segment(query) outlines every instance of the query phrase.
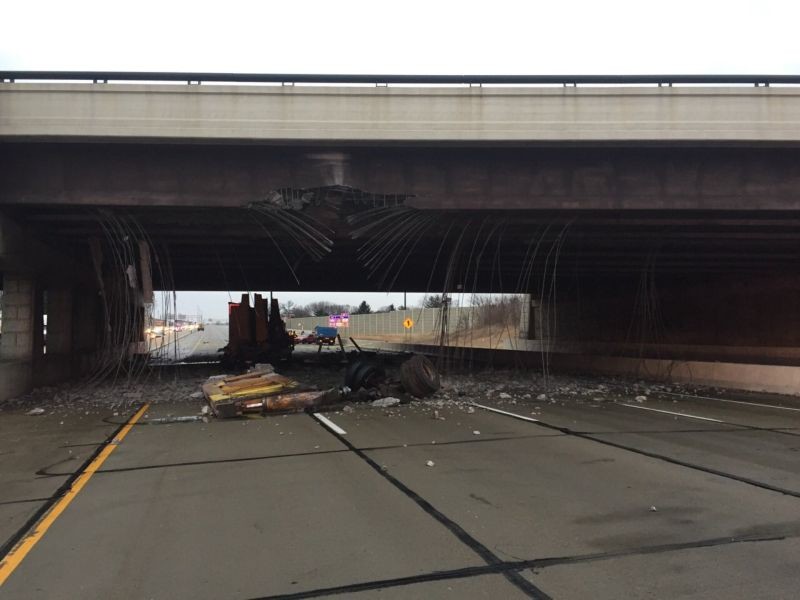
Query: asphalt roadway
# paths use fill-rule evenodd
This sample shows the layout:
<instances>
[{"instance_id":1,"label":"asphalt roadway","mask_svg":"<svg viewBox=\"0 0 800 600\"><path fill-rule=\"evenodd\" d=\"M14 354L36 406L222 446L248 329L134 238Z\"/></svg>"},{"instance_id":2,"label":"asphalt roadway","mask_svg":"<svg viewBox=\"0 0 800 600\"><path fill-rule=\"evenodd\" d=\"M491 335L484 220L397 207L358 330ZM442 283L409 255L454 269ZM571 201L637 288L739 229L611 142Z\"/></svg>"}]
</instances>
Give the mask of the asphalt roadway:
<instances>
[{"instance_id":1,"label":"asphalt roadway","mask_svg":"<svg viewBox=\"0 0 800 600\"><path fill-rule=\"evenodd\" d=\"M225 421L155 424L151 421L167 414L196 414L200 403L154 406L126 435L0 587L0 599L229 599L346 597L351 598L737 598L797 598L800 581L800 402L770 397L730 401L662 395L638 404L633 398L593 405L494 402L486 405L512 414L448 405L433 419L431 408L418 405L325 413L328 424L309 414ZM128 416L62 425L13 413L0 415L0 542L12 538L108 436L117 436Z\"/></svg>"},{"instance_id":2,"label":"asphalt roadway","mask_svg":"<svg viewBox=\"0 0 800 600\"><path fill-rule=\"evenodd\" d=\"M195 330L179 333L175 341L171 340L152 352L152 356L157 360L164 362L218 360L221 355L219 351L227 344L228 332L228 325L206 324L203 331Z\"/></svg>"}]
</instances>

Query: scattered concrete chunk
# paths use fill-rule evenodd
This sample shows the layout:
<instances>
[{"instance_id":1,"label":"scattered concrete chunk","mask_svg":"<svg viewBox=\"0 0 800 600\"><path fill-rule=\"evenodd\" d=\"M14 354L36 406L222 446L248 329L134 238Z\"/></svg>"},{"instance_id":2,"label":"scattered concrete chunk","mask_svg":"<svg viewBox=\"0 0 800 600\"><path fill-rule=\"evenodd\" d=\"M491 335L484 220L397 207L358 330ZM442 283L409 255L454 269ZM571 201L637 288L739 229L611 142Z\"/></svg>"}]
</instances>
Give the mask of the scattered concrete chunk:
<instances>
[{"instance_id":1,"label":"scattered concrete chunk","mask_svg":"<svg viewBox=\"0 0 800 600\"><path fill-rule=\"evenodd\" d=\"M386 397L377 399L372 402L372 406L376 407L385 408L396 406L401 403L400 399L395 397Z\"/></svg>"},{"instance_id":2,"label":"scattered concrete chunk","mask_svg":"<svg viewBox=\"0 0 800 600\"><path fill-rule=\"evenodd\" d=\"M430 467L434 467L435 465L434 461L430 460L429 460L426 462L426 466Z\"/></svg>"},{"instance_id":3,"label":"scattered concrete chunk","mask_svg":"<svg viewBox=\"0 0 800 600\"><path fill-rule=\"evenodd\" d=\"M640 395L635 397L636 402L641 403L647 401L647 397L642 395Z\"/></svg>"},{"instance_id":4,"label":"scattered concrete chunk","mask_svg":"<svg viewBox=\"0 0 800 600\"><path fill-rule=\"evenodd\" d=\"M38 407L30 410L25 414L31 416L36 416L45 414L45 410L42 408Z\"/></svg>"},{"instance_id":5,"label":"scattered concrete chunk","mask_svg":"<svg viewBox=\"0 0 800 600\"><path fill-rule=\"evenodd\" d=\"M165 424L174 423L191 422L202 421L202 417L197 415L193 415L189 416L169 416L161 418L151 419L149 422L152 424Z\"/></svg>"}]
</instances>

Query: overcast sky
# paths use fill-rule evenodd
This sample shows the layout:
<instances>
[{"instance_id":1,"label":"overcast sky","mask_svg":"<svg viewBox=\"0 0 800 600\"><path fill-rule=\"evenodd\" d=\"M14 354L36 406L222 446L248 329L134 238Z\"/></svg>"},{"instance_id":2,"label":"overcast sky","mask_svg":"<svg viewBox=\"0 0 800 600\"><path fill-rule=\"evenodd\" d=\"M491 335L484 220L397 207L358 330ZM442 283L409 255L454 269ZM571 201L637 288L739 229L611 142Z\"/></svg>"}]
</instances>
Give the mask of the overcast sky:
<instances>
[{"instance_id":1,"label":"overcast sky","mask_svg":"<svg viewBox=\"0 0 800 600\"><path fill-rule=\"evenodd\" d=\"M459 1L409 0L394 2L340 0L279 2L225 0L180 2L141 0L136 2L27 0L3 3L0 39L0 68L35 70L119 70L320 73L519 74L800 73L799 39L800 2L785 0L661 0ZM316 299L355 304L364 298L374 306L402 303L402 294L283 294L279 297L303 303ZM207 316L224 316L228 293L186 293L179 296L179 311L193 313L198 305ZM409 304L418 302L418 295L409 298Z\"/></svg>"},{"instance_id":2,"label":"overcast sky","mask_svg":"<svg viewBox=\"0 0 800 600\"><path fill-rule=\"evenodd\" d=\"M235 72L388 73L502 73L527 74L566 73L797 73L800 61L797 30L800 3L789 0L633 0L463 1L406 0L394 2L336 0L280 2L139 0L135 2L29 0L3 3L0 66L6 69L183 70Z\"/></svg>"}]
</instances>

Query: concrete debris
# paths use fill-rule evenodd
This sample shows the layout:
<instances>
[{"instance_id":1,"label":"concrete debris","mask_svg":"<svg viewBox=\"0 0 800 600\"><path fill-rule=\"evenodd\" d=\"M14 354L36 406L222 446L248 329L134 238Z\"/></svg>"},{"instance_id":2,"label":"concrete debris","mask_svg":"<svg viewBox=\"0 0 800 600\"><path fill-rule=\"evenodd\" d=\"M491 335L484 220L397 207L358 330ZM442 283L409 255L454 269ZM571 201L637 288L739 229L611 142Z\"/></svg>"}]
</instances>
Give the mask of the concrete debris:
<instances>
[{"instance_id":1,"label":"concrete debris","mask_svg":"<svg viewBox=\"0 0 800 600\"><path fill-rule=\"evenodd\" d=\"M402 418L415 412L426 418L447 415L448 420L459 419L460 413L473 414L478 410L471 403L493 404L497 402L508 405L516 401L518 412L546 420L552 405L580 406L588 410L600 410L612 402L675 401L675 396L661 396L664 392L708 395L716 392L695 385L663 384L619 378L601 378L585 376L550 375L546 378L530 371L500 369L470 372L454 372L439 375L439 389L424 398L415 398L401 389L396 366L391 373L391 360L383 358L388 376L374 388L351 391L341 387L346 368L332 369L322 368L317 364L297 362L285 374L298 385L273 396L263 394L249 397L248 410L265 413L264 398L301 392L308 395L283 405L286 411L307 410L306 401L313 405L320 397L337 406L337 410L359 416L364 414L354 402L363 402L369 407L377 399L397 398L401 406L375 407L391 418ZM151 372L135 380L77 382L38 388L27 394L1 403L0 410L25 414L33 409L42 410L30 413L53 417L55 423L68 417L88 419L95 415L100 418L130 414L147 401L153 406L176 404L173 413L210 415L208 407L201 413L197 402L201 385L215 382L221 386L232 377L225 375L212 375L217 367L199 368L175 372L164 370ZM278 376L271 364L257 365L260 376ZM373 354L360 357L363 362L377 360ZM161 409L156 415L163 416L168 411Z\"/></svg>"},{"instance_id":2,"label":"concrete debris","mask_svg":"<svg viewBox=\"0 0 800 600\"><path fill-rule=\"evenodd\" d=\"M473 435L480 435L481 432L478 430L473 430Z\"/></svg>"},{"instance_id":3,"label":"concrete debris","mask_svg":"<svg viewBox=\"0 0 800 600\"><path fill-rule=\"evenodd\" d=\"M321 391L316 389L299 389L300 381L275 373L271 365L264 364L241 375L209 379L201 388L215 416L221 418L236 417L246 413L282 413L307 411L323 406L338 403L351 391L349 387L335 388Z\"/></svg>"},{"instance_id":4,"label":"concrete debris","mask_svg":"<svg viewBox=\"0 0 800 600\"><path fill-rule=\"evenodd\" d=\"M657 512L658 509L654 506L650 506L650 512Z\"/></svg>"},{"instance_id":5,"label":"concrete debris","mask_svg":"<svg viewBox=\"0 0 800 600\"><path fill-rule=\"evenodd\" d=\"M106 382L94 382L90 385L80 381L69 382L56 386L46 386L37 388L26 394L2 403L0 410L19 410L27 412L34 408L42 408L44 414L53 414L63 417L70 415L97 416L104 417L140 406L145 399L152 405L178 403L185 403L190 394L196 390L200 381L192 378L164 381L152 376L129 382L110 381Z\"/></svg>"},{"instance_id":6,"label":"concrete debris","mask_svg":"<svg viewBox=\"0 0 800 600\"><path fill-rule=\"evenodd\" d=\"M199 399L204 397L203 392L201 391L197 391L193 393L188 396L193 399Z\"/></svg>"},{"instance_id":7,"label":"concrete debris","mask_svg":"<svg viewBox=\"0 0 800 600\"><path fill-rule=\"evenodd\" d=\"M176 423L191 422L202 421L204 417L196 415L190 416L169 416L161 418L150 419L149 422L151 424L167 424Z\"/></svg>"},{"instance_id":8,"label":"concrete debris","mask_svg":"<svg viewBox=\"0 0 800 600\"><path fill-rule=\"evenodd\" d=\"M434 467L435 465L434 461L430 460L429 460L426 462L426 466L430 467Z\"/></svg>"},{"instance_id":9,"label":"concrete debris","mask_svg":"<svg viewBox=\"0 0 800 600\"><path fill-rule=\"evenodd\" d=\"M42 408L41 407L37 407L30 410L25 414L31 416L36 416L45 414L46 411Z\"/></svg>"},{"instance_id":10,"label":"concrete debris","mask_svg":"<svg viewBox=\"0 0 800 600\"><path fill-rule=\"evenodd\" d=\"M401 403L400 399L395 397L387 397L383 398L380 398L373 401L372 404L373 407L386 408L396 406Z\"/></svg>"}]
</instances>

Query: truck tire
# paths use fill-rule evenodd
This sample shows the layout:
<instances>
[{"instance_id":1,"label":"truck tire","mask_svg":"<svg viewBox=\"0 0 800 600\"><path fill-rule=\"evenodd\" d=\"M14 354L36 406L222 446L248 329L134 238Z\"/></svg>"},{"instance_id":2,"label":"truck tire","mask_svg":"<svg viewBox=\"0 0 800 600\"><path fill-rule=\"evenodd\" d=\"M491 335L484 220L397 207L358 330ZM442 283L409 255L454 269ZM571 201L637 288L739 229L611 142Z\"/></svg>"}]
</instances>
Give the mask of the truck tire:
<instances>
[{"instance_id":1,"label":"truck tire","mask_svg":"<svg viewBox=\"0 0 800 600\"><path fill-rule=\"evenodd\" d=\"M437 391L440 387L440 379L438 371L435 366L427 357L420 355L415 355L401 365L400 372L400 378L402 386L407 392L416 397L421 398L425 397Z\"/></svg>"},{"instance_id":2,"label":"truck tire","mask_svg":"<svg viewBox=\"0 0 800 600\"><path fill-rule=\"evenodd\" d=\"M367 388L375 387L385 379L385 373L383 367L374 361L362 360L357 360L348 365L345 375L345 385L354 391L362 387Z\"/></svg>"}]
</instances>

